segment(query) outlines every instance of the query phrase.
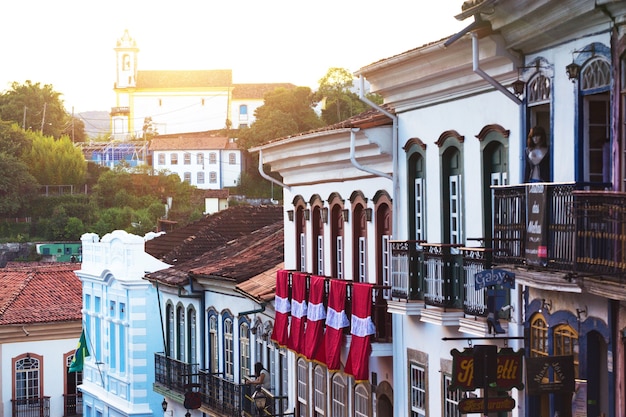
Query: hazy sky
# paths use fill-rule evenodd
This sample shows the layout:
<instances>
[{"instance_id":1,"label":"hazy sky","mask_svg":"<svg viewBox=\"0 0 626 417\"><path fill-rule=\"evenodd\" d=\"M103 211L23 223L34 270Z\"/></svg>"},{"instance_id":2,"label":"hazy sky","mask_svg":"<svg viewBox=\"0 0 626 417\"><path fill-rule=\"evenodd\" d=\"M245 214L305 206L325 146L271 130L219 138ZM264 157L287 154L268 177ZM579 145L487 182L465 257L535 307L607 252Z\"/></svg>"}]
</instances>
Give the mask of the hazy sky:
<instances>
[{"instance_id":1,"label":"hazy sky","mask_svg":"<svg viewBox=\"0 0 626 417\"><path fill-rule=\"evenodd\" d=\"M462 0L222 0L218 2L211 0L5 0L0 3L0 54L0 91L6 91L14 81L22 83L27 80L51 85L60 93L68 111L109 110L114 104L112 91L114 80L116 42L127 28L139 47L138 70L191 70L232 69L234 83L287 82L314 88L330 67L342 67L354 71L367 65L453 34L468 25L470 21L459 22L453 16L461 12Z\"/></svg>"}]
</instances>

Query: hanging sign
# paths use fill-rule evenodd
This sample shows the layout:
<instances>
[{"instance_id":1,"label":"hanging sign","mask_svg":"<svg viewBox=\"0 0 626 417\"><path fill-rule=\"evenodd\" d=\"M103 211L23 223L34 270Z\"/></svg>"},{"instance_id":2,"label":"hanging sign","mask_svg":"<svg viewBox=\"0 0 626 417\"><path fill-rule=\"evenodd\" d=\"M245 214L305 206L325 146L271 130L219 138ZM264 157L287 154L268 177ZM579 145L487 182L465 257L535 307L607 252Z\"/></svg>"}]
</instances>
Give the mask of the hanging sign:
<instances>
[{"instance_id":1,"label":"hanging sign","mask_svg":"<svg viewBox=\"0 0 626 417\"><path fill-rule=\"evenodd\" d=\"M575 377L573 355L567 355L565 356L555 356L527 358L527 393L533 395L538 395L546 393L571 393L575 391Z\"/></svg>"},{"instance_id":2,"label":"hanging sign","mask_svg":"<svg viewBox=\"0 0 626 417\"><path fill-rule=\"evenodd\" d=\"M487 287L499 285L510 289L514 289L515 279L515 273L501 269L486 269L475 274L475 288L478 290Z\"/></svg>"},{"instance_id":3,"label":"hanging sign","mask_svg":"<svg viewBox=\"0 0 626 417\"><path fill-rule=\"evenodd\" d=\"M510 348L502 348L496 353L496 359L495 388L502 392L514 388L523 389L523 363L524 351L521 349L515 352ZM476 379L474 370L475 358L477 351L473 348L466 348L461 352L456 349L452 349L450 353L453 359L451 389L459 389L463 391L472 391L477 388L480 384Z\"/></svg>"}]
</instances>

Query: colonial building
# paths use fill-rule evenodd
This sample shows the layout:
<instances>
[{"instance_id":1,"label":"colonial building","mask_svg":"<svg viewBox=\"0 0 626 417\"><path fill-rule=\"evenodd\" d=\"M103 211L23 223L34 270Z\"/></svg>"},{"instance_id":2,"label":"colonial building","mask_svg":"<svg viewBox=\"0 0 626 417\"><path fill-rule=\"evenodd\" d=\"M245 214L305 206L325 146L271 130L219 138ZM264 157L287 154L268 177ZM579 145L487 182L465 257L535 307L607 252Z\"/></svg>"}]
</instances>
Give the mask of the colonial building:
<instances>
[{"instance_id":1,"label":"colonial building","mask_svg":"<svg viewBox=\"0 0 626 417\"><path fill-rule=\"evenodd\" d=\"M0 378L0 414L7 416L26 417L35 415L44 417L57 416L74 416L82 414L82 397L77 388L83 375L79 372L68 372L81 332L81 285L75 273L80 264L72 263L19 263L9 264L0 270L0 356L2 363Z\"/></svg>"},{"instance_id":2,"label":"colonial building","mask_svg":"<svg viewBox=\"0 0 626 417\"><path fill-rule=\"evenodd\" d=\"M81 237L83 253L81 268L75 272L82 282L83 326L86 341L90 354L84 361L83 381L80 387L83 399L83 413L85 417L134 416L152 416L160 412L162 398L150 389L150 384L154 379L154 358L151 352L162 344L162 330L155 322L155 318L160 317L157 290L143 279L145 273L167 268L169 265L145 253L144 238L118 230L101 237L89 232Z\"/></svg>"},{"instance_id":3,"label":"colonial building","mask_svg":"<svg viewBox=\"0 0 626 417\"><path fill-rule=\"evenodd\" d=\"M112 140L126 140L133 138L143 138L147 131L165 134L212 131L227 128L246 128L254 121L254 110L263 104L264 94L278 88L294 88L293 84L283 83L233 84L231 69L198 70L154 70L140 69L139 50L136 40L126 30L123 35L117 42L115 49L116 58L114 91L116 103L111 110L111 124Z\"/></svg>"},{"instance_id":4,"label":"colonial building","mask_svg":"<svg viewBox=\"0 0 626 417\"><path fill-rule=\"evenodd\" d=\"M191 133L171 135L160 135L150 141L149 148L152 158L152 167L156 172L164 171L176 174L184 181L201 189L221 190L227 187L234 187L238 184L242 170L242 150L238 149L235 140L227 137L214 135L207 132L202 133Z\"/></svg>"},{"instance_id":5,"label":"colonial building","mask_svg":"<svg viewBox=\"0 0 626 417\"><path fill-rule=\"evenodd\" d=\"M277 296L291 303L289 332L304 316L292 306L311 303L312 293L300 293L298 281L313 289L314 276L323 276L331 290L323 293L325 307L332 302L332 282L343 280L353 289L360 282L379 286L392 324L391 353L371 356L366 380L354 379L350 355L342 355L338 372L331 373L328 363L312 360L296 347L290 366L298 387L290 398L300 415L373 415L420 416L453 416L470 412L505 412L515 416L552 415L624 415L624 317L622 254L623 158L623 69L625 2L608 1L535 1L487 0L466 2L456 18L469 21L464 31L362 68L356 73L384 98L385 107L376 109L389 118L381 135L372 134L382 126L356 123L288 138L258 147L261 163L282 175L287 215L285 265L289 272L284 293L278 294L283 278L277 280ZM487 369L513 365L517 372L475 373L464 384L457 378L459 351L472 354L490 351ZM541 175L526 176L534 165L541 166ZM326 333L334 326L326 319ZM377 334L383 322L375 321Z\"/></svg>"}]
</instances>

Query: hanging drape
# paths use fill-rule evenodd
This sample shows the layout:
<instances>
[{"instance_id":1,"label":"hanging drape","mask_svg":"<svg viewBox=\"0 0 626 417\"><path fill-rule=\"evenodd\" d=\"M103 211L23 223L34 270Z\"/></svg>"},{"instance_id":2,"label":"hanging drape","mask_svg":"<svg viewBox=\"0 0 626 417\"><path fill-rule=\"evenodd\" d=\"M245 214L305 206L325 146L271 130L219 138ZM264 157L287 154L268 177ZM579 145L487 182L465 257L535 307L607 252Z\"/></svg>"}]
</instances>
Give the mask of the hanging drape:
<instances>
[{"instance_id":1,"label":"hanging drape","mask_svg":"<svg viewBox=\"0 0 626 417\"><path fill-rule=\"evenodd\" d=\"M329 370L340 370L340 356L343 337L343 329L350 324L345 313L345 306L347 282L341 280L335 279L330 281L330 287L328 299L328 305L326 321L326 328L324 340L325 346L325 362Z\"/></svg>"},{"instance_id":2,"label":"hanging drape","mask_svg":"<svg viewBox=\"0 0 626 417\"><path fill-rule=\"evenodd\" d=\"M371 352L370 336L375 333L375 327L371 318L372 298L372 285L367 283L354 283L352 286L352 307L351 330L352 338L349 352L344 369L347 374L353 375L356 381L363 381L369 379L369 359Z\"/></svg>"},{"instance_id":3,"label":"hanging drape","mask_svg":"<svg viewBox=\"0 0 626 417\"><path fill-rule=\"evenodd\" d=\"M307 315L306 284L307 274L294 272L292 276L291 324L289 334L288 348L297 353L303 353L304 339L304 332L306 324Z\"/></svg>"},{"instance_id":4,"label":"hanging drape","mask_svg":"<svg viewBox=\"0 0 626 417\"><path fill-rule=\"evenodd\" d=\"M289 272L285 270L279 270L277 273L275 299L275 315L274 326L272 332L271 339L281 346L287 346L289 327L289 316L291 312L291 307L289 299Z\"/></svg>"},{"instance_id":5,"label":"hanging drape","mask_svg":"<svg viewBox=\"0 0 626 417\"><path fill-rule=\"evenodd\" d=\"M303 350L304 355L310 360L314 360L320 362L325 362L324 335L324 324L326 317L326 309L323 303L324 299L324 294L325 278L318 276L310 276L310 282L309 299L308 303L307 320Z\"/></svg>"}]
</instances>

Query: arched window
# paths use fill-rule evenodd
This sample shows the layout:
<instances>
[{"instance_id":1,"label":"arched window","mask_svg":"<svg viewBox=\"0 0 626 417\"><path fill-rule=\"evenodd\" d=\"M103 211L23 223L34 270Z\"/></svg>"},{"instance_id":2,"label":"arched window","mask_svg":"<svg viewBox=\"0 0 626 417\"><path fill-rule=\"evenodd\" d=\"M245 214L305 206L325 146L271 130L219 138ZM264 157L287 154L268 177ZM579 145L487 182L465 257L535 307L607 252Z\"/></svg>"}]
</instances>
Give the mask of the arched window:
<instances>
[{"instance_id":1,"label":"arched window","mask_svg":"<svg viewBox=\"0 0 626 417\"><path fill-rule=\"evenodd\" d=\"M465 138L454 131L447 131L442 134L437 142L440 147L441 164L442 174L442 196L443 208L442 206L443 243L454 244L464 244L463 205L463 164L462 145Z\"/></svg>"},{"instance_id":2,"label":"arched window","mask_svg":"<svg viewBox=\"0 0 626 417\"><path fill-rule=\"evenodd\" d=\"M173 305L169 302L166 306L166 316L167 320L166 325L167 342L166 349L166 356L174 359L175 343L175 314Z\"/></svg>"},{"instance_id":3,"label":"arched window","mask_svg":"<svg viewBox=\"0 0 626 417\"><path fill-rule=\"evenodd\" d=\"M252 374L251 367L250 342L250 332L249 323L243 319L242 320L239 325L239 348L240 376L247 376Z\"/></svg>"},{"instance_id":4,"label":"arched window","mask_svg":"<svg viewBox=\"0 0 626 417\"><path fill-rule=\"evenodd\" d=\"M193 307L189 307L188 312L188 363L193 364L198 363L197 352L197 348L196 346L197 342L196 315L196 311Z\"/></svg>"},{"instance_id":5,"label":"arched window","mask_svg":"<svg viewBox=\"0 0 626 417\"><path fill-rule=\"evenodd\" d=\"M243 104L239 106L239 113L241 119L241 116L247 116L248 114L248 106L244 104Z\"/></svg>"},{"instance_id":6,"label":"arched window","mask_svg":"<svg viewBox=\"0 0 626 417\"><path fill-rule=\"evenodd\" d=\"M306 360L300 358L297 362L297 403L298 411L297 415L304 416L308 415L307 409L308 395L308 364Z\"/></svg>"},{"instance_id":7,"label":"arched window","mask_svg":"<svg viewBox=\"0 0 626 417\"><path fill-rule=\"evenodd\" d=\"M209 368L212 373L217 373L219 370L219 362L218 329L218 317L216 311L210 311L209 314L209 348Z\"/></svg>"},{"instance_id":8,"label":"arched window","mask_svg":"<svg viewBox=\"0 0 626 417\"><path fill-rule=\"evenodd\" d=\"M178 360L183 361L185 360L185 341L186 343L185 334L185 308L180 304L177 308L177 314L176 319L177 329L176 338L178 342L178 347L176 357Z\"/></svg>"},{"instance_id":9,"label":"arched window","mask_svg":"<svg viewBox=\"0 0 626 417\"><path fill-rule=\"evenodd\" d=\"M14 387L13 397L18 410L24 409L30 405L33 401L39 401L42 397L42 382L40 370L43 371L43 357L38 355L28 353L20 356L13 359ZM20 416L20 413L15 414Z\"/></svg>"},{"instance_id":10,"label":"arched window","mask_svg":"<svg viewBox=\"0 0 626 417\"><path fill-rule=\"evenodd\" d=\"M343 205L343 201L338 195L334 194L328 199L329 209L330 235L330 248L331 268L330 272L331 276L340 279L344 279L344 226Z\"/></svg>"},{"instance_id":11,"label":"arched window","mask_svg":"<svg viewBox=\"0 0 626 417\"><path fill-rule=\"evenodd\" d=\"M366 215L367 200L361 192L354 192L350 199L352 206L352 233L353 255L352 259L353 263L353 278L355 282L366 282L368 278L367 262L368 258L367 225L367 213Z\"/></svg>"},{"instance_id":12,"label":"arched window","mask_svg":"<svg viewBox=\"0 0 626 417\"><path fill-rule=\"evenodd\" d=\"M234 345L233 324L233 320L230 315L226 315L223 321L224 353L224 370L225 378L232 380L234 379Z\"/></svg>"},{"instance_id":13,"label":"arched window","mask_svg":"<svg viewBox=\"0 0 626 417\"><path fill-rule=\"evenodd\" d=\"M409 233L410 239L421 241L426 241L426 232L425 221L426 211L425 207L426 203L426 195L425 191L426 179L426 160L425 155L426 145L421 140L415 138L408 141L406 146L408 161L408 169L409 179L408 183L409 203L409 211L411 214L409 218Z\"/></svg>"},{"instance_id":14,"label":"arched window","mask_svg":"<svg viewBox=\"0 0 626 417\"><path fill-rule=\"evenodd\" d=\"M210 152L209 155L209 164L216 164L217 162L217 156L215 152Z\"/></svg>"},{"instance_id":15,"label":"arched window","mask_svg":"<svg viewBox=\"0 0 626 417\"><path fill-rule=\"evenodd\" d=\"M370 408L370 397L368 389L366 388L364 384L359 384L355 386L354 399L354 417L367 417L371 415Z\"/></svg>"},{"instance_id":16,"label":"arched window","mask_svg":"<svg viewBox=\"0 0 626 417\"><path fill-rule=\"evenodd\" d=\"M306 230L305 207L305 202L299 195L294 201L295 228L296 248L296 270L304 272L306 271L307 264L306 259Z\"/></svg>"},{"instance_id":17,"label":"arched window","mask_svg":"<svg viewBox=\"0 0 626 417\"><path fill-rule=\"evenodd\" d=\"M561 324L554 327L553 332L553 351L555 356L573 355L574 364L575 378L579 378L579 352L578 333L569 325L565 324Z\"/></svg>"},{"instance_id":18,"label":"arched window","mask_svg":"<svg viewBox=\"0 0 626 417\"><path fill-rule=\"evenodd\" d=\"M313 250L313 273L322 276L324 275L324 224L322 202L318 195L312 198L310 203L311 209L312 246ZM327 216L327 210L326 212L326 218Z\"/></svg>"},{"instance_id":19,"label":"arched window","mask_svg":"<svg viewBox=\"0 0 626 417\"><path fill-rule=\"evenodd\" d=\"M184 165L190 165L191 163L191 153L187 152L183 153Z\"/></svg>"},{"instance_id":20,"label":"arched window","mask_svg":"<svg viewBox=\"0 0 626 417\"><path fill-rule=\"evenodd\" d=\"M530 329L530 357L543 357L548 356L548 325L544 318L541 314L536 314L531 318Z\"/></svg>"},{"instance_id":21,"label":"arched window","mask_svg":"<svg viewBox=\"0 0 626 417\"><path fill-rule=\"evenodd\" d=\"M336 417L347 417L347 406L348 402L347 387L346 381L344 376L338 373L335 373L332 379L331 390L331 416Z\"/></svg>"},{"instance_id":22,"label":"arched window","mask_svg":"<svg viewBox=\"0 0 626 417\"><path fill-rule=\"evenodd\" d=\"M323 366L317 365L314 370L314 405L315 415L320 417L326 415L326 401L327 397L326 378L326 371Z\"/></svg>"}]
</instances>

